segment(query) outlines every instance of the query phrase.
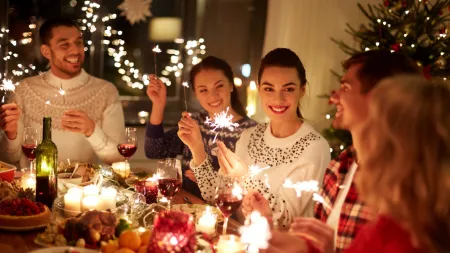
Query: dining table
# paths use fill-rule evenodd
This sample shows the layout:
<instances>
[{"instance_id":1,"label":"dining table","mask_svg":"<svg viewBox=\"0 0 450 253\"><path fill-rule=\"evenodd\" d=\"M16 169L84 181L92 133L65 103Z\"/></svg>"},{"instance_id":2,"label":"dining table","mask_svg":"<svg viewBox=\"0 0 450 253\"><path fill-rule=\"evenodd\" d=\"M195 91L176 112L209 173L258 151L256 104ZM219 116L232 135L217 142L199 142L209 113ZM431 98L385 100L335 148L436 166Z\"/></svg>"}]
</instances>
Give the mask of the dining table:
<instances>
[{"instance_id":1,"label":"dining table","mask_svg":"<svg viewBox=\"0 0 450 253\"><path fill-rule=\"evenodd\" d=\"M0 253L27 253L44 247L36 244L34 241L38 234L44 232L45 228L32 231L24 232L16 232L6 231L0 230ZM205 202L195 196L184 190L181 190L172 200L174 204L183 204L187 203L194 204L205 204ZM228 225L227 229L227 233L232 234L237 234L240 224L236 220L230 219ZM219 223L219 225L217 228L218 233L222 232L222 228Z\"/></svg>"}]
</instances>

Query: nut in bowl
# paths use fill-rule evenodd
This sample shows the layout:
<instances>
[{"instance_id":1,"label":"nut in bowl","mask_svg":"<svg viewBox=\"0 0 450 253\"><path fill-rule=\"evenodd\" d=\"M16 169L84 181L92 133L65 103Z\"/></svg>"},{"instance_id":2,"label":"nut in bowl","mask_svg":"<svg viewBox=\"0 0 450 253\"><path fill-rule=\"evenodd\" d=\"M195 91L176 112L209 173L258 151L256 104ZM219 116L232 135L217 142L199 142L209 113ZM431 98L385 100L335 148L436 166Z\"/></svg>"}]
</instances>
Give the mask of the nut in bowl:
<instances>
[{"instance_id":1,"label":"nut in bowl","mask_svg":"<svg viewBox=\"0 0 450 253\"><path fill-rule=\"evenodd\" d=\"M18 169L14 166L3 162L0 162L0 179L4 180L5 181L12 182L14 179L15 171Z\"/></svg>"}]
</instances>

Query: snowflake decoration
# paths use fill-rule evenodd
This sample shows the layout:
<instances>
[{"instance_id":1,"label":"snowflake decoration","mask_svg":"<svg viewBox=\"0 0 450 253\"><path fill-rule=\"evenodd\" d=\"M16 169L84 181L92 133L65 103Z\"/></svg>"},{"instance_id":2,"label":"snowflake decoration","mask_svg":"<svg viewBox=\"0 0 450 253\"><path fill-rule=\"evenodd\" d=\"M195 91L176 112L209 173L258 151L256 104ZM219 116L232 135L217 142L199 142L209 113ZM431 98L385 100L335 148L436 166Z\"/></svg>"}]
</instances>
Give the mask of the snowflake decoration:
<instances>
[{"instance_id":1,"label":"snowflake decoration","mask_svg":"<svg viewBox=\"0 0 450 253\"><path fill-rule=\"evenodd\" d=\"M145 21L147 17L149 17L153 15L150 11L150 6L152 2L152 0L124 0L117 8L121 10L121 16L125 16L128 21L133 25L140 22L141 21Z\"/></svg>"},{"instance_id":2,"label":"snowflake decoration","mask_svg":"<svg viewBox=\"0 0 450 253\"><path fill-rule=\"evenodd\" d=\"M230 130L230 131L234 131L234 128L239 126L238 122L237 124L232 122L233 117L232 115L228 115L229 107L227 107L227 109L217 114L215 112L213 121L211 118L207 117L206 118L205 124L215 128L211 130L214 132L216 129L221 128L226 128ZM213 143L214 143L217 137L218 133L216 133Z\"/></svg>"}]
</instances>

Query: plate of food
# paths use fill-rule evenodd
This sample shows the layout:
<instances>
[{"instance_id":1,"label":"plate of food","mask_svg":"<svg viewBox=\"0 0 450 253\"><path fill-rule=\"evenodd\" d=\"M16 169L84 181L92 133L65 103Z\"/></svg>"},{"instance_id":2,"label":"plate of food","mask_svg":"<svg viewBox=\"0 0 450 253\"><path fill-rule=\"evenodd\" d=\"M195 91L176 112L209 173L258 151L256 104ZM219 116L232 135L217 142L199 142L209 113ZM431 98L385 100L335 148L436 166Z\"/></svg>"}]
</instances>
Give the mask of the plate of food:
<instances>
[{"instance_id":1,"label":"plate of food","mask_svg":"<svg viewBox=\"0 0 450 253\"><path fill-rule=\"evenodd\" d=\"M18 169L14 166L0 161L0 179L10 182L14 180L16 170Z\"/></svg>"},{"instance_id":2,"label":"plate of food","mask_svg":"<svg viewBox=\"0 0 450 253\"><path fill-rule=\"evenodd\" d=\"M100 251L90 249L75 247L54 247L52 248L47 248L36 250L29 253L97 253Z\"/></svg>"}]
</instances>

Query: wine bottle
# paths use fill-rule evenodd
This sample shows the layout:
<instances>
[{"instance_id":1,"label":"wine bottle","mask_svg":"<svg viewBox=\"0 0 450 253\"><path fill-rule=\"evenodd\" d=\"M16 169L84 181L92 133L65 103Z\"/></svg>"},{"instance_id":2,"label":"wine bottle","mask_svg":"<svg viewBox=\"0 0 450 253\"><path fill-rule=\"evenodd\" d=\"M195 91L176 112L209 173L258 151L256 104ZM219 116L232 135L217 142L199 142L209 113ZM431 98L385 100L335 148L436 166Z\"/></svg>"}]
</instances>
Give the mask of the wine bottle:
<instances>
[{"instance_id":1,"label":"wine bottle","mask_svg":"<svg viewBox=\"0 0 450 253\"><path fill-rule=\"evenodd\" d=\"M52 209L53 202L57 196L57 173L58 153L56 145L52 142L51 135L51 123L52 121L50 117L43 117L43 131L42 142L37 146L36 151L36 201L42 203Z\"/></svg>"}]
</instances>

